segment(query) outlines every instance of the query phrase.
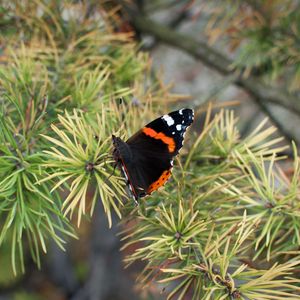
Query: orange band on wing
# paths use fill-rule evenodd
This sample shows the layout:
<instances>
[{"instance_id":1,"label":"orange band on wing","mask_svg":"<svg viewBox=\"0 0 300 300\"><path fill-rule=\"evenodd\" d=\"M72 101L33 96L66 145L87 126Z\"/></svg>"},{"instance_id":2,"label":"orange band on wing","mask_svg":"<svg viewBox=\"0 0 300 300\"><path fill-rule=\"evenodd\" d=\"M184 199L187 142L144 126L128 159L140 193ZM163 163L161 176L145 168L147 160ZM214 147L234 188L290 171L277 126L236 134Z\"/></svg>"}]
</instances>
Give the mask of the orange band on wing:
<instances>
[{"instance_id":1,"label":"orange band on wing","mask_svg":"<svg viewBox=\"0 0 300 300\"><path fill-rule=\"evenodd\" d=\"M147 192L150 193L156 190L160 187L164 185L167 180L168 180L171 175L171 171L169 170L165 170L167 171L164 171L157 181L156 181L150 185Z\"/></svg>"},{"instance_id":2,"label":"orange band on wing","mask_svg":"<svg viewBox=\"0 0 300 300\"><path fill-rule=\"evenodd\" d=\"M171 137L166 136L164 133L160 132L159 133L152 129L147 127L144 127L142 131L143 131L143 133L155 139L161 140L162 141L166 144L167 144L169 152L174 152L176 147L174 139Z\"/></svg>"}]
</instances>

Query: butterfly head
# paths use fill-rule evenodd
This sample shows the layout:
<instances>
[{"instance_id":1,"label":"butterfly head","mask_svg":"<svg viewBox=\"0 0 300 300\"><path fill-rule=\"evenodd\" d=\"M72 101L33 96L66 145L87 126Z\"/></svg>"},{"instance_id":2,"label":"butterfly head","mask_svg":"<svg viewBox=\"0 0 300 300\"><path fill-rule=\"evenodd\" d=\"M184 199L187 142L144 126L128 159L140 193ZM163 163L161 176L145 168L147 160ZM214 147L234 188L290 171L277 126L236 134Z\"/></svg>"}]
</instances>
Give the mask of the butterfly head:
<instances>
[{"instance_id":1,"label":"butterfly head","mask_svg":"<svg viewBox=\"0 0 300 300\"><path fill-rule=\"evenodd\" d=\"M121 139L122 138L117 137L114 135L112 135L112 139L114 148L113 152L113 156L116 162L118 162L122 161L127 163L131 161L132 159L132 153L128 144Z\"/></svg>"}]
</instances>

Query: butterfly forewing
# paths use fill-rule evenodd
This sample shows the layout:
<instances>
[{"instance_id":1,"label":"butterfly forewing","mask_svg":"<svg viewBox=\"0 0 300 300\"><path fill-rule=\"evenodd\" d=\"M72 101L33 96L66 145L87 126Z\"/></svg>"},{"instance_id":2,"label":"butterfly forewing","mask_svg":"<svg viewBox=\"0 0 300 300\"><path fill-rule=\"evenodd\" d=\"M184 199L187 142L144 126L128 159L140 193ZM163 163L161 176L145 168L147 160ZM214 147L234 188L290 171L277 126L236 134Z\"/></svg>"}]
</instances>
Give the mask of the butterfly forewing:
<instances>
[{"instance_id":1,"label":"butterfly forewing","mask_svg":"<svg viewBox=\"0 0 300 300\"><path fill-rule=\"evenodd\" d=\"M143 132L150 137L155 138L161 139L169 145L170 151L173 145L175 146L175 151L171 151L174 156L176 155L183 145L184 135L188 127L192 124L194 117L194 113L192 109L179 109L181 110L174 111L161 117L156 119L148 124L143 128L126 141L129 145L133 139L134 140Z\"/></svg>"}]
</instances>

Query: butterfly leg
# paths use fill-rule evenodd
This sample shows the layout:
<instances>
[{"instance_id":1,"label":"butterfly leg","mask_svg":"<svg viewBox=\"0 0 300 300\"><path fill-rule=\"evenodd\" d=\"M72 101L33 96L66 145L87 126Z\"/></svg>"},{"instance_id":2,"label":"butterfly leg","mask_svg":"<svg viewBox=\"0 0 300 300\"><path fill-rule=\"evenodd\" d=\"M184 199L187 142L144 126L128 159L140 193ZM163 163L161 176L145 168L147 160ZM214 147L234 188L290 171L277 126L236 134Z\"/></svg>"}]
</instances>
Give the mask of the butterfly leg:
<instances>
[{"instance_id":1,"label":"butterfly leg","mask_svg":"<svg viewBox=\"0 0 300 300\"><path fill-rule=\"evenodd\" d=\"M105 179L104 183L107 183L110 178L114 175L116 168L118 164L117 161L114 165L112 173Z\"/></svg>"}]
</instances>

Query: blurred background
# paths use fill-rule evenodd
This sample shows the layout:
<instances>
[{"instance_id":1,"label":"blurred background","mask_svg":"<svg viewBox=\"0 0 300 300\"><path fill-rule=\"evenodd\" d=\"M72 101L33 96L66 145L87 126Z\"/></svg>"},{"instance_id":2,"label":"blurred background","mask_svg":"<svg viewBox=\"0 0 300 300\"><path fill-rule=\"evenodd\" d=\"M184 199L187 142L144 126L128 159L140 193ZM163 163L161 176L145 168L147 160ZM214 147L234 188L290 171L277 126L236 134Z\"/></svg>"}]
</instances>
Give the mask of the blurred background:
<instances>
[{"instance_id":1,"label":"blurred background","mask_svg":"<svg viewBox=\"0 0 300 300\"><path fill-rule=\"evenodd\" d=\"M159 82L173 94L174 105L183 101L197 110L204 110L209 100L216 108L231 107L236 111L242 136L247 135L263 118L268 117L269 123L278 127L278 134L284 137L284 143L294 140L299 145L300 136L300 1L294 0L281 1L277 0L205 1L158 0L90 1L46 1L35 1L35 23L46 12L55 6L61 9L50 12L60 14L63 22L67 23L72 19L92 18L95 23L102 23L104 18L111 34L129 34L130 43L135 44L137 53L148 53L151 63L148 67L151 77L143 70L146 82L152 77L159 78ZM49 245L47 254L43 255L41 270L28 258L26 262L26 273L13 276L10 265L9 250L2 247L0 257L0 300L52 299L56 300L73 299L109 300L164 299L160 285L153 284L143 290L134 282L143 265L135 265L127 269L123 268L122 258L126 253L118 251L122 244L117 234L122 229L116 225L116 218L112 229L108 228L106 219L101 209L96 209L92 220L83 222L78 230L79 239L67 241L66 252L61 251L54 243ZM0 5L0 63L5 64L6 47L9 40L15 36L15 41L22 40L18 30L26 20L21 14L16 2L1 0ZM84 16L79 12L83 4L88 14ZM34 34L36 25L32 21L30 29ZM28 0L19 2L28 5L32 2ZM31 12L27 11L29 18Z\"/></svg>"}]
</instances>

